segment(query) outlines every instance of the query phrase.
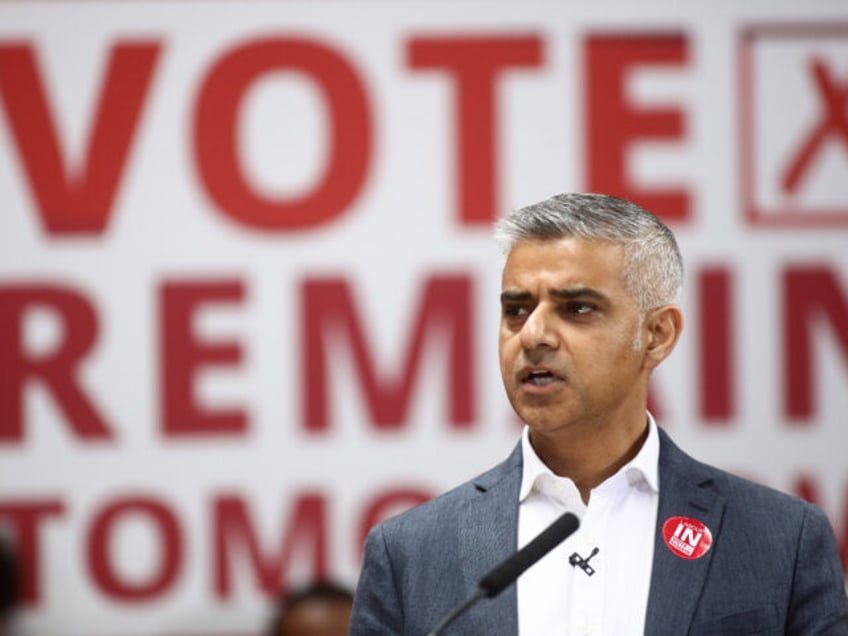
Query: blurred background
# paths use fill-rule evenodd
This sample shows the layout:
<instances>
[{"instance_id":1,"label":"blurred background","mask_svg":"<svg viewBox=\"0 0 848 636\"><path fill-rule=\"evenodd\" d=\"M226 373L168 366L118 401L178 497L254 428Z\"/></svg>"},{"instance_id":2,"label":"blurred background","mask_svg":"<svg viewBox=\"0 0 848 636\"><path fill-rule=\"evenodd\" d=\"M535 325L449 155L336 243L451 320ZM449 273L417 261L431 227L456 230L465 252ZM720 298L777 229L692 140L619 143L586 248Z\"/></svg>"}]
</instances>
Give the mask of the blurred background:
<instances>
[{"instance_id":1,"label":"blurred background","mask_svg":"<svg viewBox=\"0 0 848 636\"><path fill-rule=\"evenodd\" d=\"M13 634L58 636L229 635L261 633L280 594L319 579L355 586L363 537L374 523L449 488L505 457L521 433L501 389L496 353L501 256L490 238L490 224L508 211L564 191L596 191L632 199L665 218L679 238L687 267L684 340L655 376L651 409L677 442L693 456L818 503L834 523L844 565L848 559L848 5L839 1L592 2L242 1L0 2L0 534L15 550L22 575Z\"/></svg>"}]
</instances>

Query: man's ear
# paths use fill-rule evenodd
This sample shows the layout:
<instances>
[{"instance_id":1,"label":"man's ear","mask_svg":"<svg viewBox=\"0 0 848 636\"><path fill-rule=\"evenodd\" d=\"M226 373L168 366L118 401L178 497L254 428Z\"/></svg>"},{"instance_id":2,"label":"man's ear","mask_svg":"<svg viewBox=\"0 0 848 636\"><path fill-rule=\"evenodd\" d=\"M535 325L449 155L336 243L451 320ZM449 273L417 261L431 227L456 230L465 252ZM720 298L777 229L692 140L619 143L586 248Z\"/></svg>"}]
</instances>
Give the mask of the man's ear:
<instances>
[{"instance_id":1,"label":"man's ear","mask_svg":"<svg viewBox=\"0 0 848 636\"><path fill-rule=\"evenodd\" d=\"M668 357L674 348L679 338L683 328L683 320L682 313L679 307L675 305L666 305L651 311L646 317L644 324L647 331L647 337L645 351L645 365L650 369L654 369L664 360Z\"/></svg>"}]
</instances>

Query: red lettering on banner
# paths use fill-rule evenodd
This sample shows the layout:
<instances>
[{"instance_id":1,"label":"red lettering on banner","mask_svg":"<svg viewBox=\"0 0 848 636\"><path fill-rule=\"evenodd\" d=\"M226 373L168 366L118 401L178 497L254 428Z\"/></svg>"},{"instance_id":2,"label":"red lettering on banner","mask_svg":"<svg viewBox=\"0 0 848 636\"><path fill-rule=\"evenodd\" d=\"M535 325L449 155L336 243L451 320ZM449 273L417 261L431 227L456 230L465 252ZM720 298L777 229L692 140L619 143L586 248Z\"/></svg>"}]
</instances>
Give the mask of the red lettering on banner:
<instances>
[{"instance_id":1,"label":"red lettering on banner","mask_svg":"<svg viewBox=\"0 0 848 636\"><path fill-rule=\"evenodd\" d=\"M429 492L418 489L406 488L408 489L396 489L378 494L365 508L361 517L357 539L357 562L361 561L362 551L366 537L371 528L388 517L425 502L433 497L434 493Z\"/></svg>"},{"instance_id":2,"label":"red lettering on banner","mask_svg":"<svg viewBox=\"0 0 848 636\"><path fill-rule=\"evenodd\" d=\"M0 362L0 371L3 379L0 383L0 442L21 442L23 438L24 415L23 411L24 391L28 381L38 381L50 391L57 405L62 409L73 432L82 440L98 440L109 439L113 436L104 419L81 387L79 379L79 368L96 340L98 329L96 314L89 301L77 292L54 285L34 285L30 286L0 286L0 348L3 352ZM26 351L24 347L24 328L27 312L37 308L48 309L61 323L63 338L48 355L37 356Z\"/></svg>"},{"instance_id":3,"label":"red lettering on banner","mask_svg":"<svg viewBox=\"0 0 848 636\"><path fill-rule=\"evenodd\" d=\"M372 150L372 124L367 95L357 72L347 59L331 48L312 40L281 37L250 42L229 52L214 65L202 83L195 113L193 133L195 157L201 179L209 195L223 212L238 223L257 229L288 231L310 228L326 223L343 214L359 192L366 177ZM238 118L241 102L250 87L263 76L282 71L294 71L304 74L321 88L328 106L331 146L325 171L311 192L299 197L270 199L251 187L239 162L238 143Z\"/></svg>"},{"instance_id":4,"label":"red lettering on banner","mask_svg":"<svg viewBox=\"0 0 848 636\"><path fill-rule=\"evenodd\" d=\"M323 431L329 428L328 363L327 339L331 332L346 336L374 424L378 429L391 430L403 428L411 397L414 380L424 351L425 337L428 331L434 336L447 337L449 344L449 365L445 378L450 407L449 418L454 428L469 428L474 420L474 406L476 399L473 345L470 328L475 322L472 315L472 283L467 276L437 276L427 280L412 336L406 351L401 374L394 378L379 379L352 301L348 283L341 279L307 280L302 284L301 363L303 370L303 427L312 431ZM331 358L338 360L340 355L334 352Z\"/></svg>"},{"instance_id":5,"label":"red lettering on banner","mask_svg":"<svg viewBox=\"0 0 848 636\"><path fill-rule=\"evenodd\" d=\"M183 547L182 537L178 521L171 510L158 501L145 497L127 497L108 504L95 516L87 538L87 560L93 581L101 591L111 598L122 601L147 601L168 592L178 576L182 567ZM119 523L131 515L139 516L150 522L151 527L156 529L161 548L160 559L149 581L133 582L124 579L116 572L112 558L111 545L112 533Z\"/></svg>"},{"instance_id":6,"label":"red lettering on banner","mask_svg":"<svg viewBox=\"0 0 848 636\"><path fill-rule=\"evenodd\" d=\"M586 123L587 131L588 190L595 192L604 192L633 201L669 221L687 220L690 215L690 195L683 189L648 190L639 188L630 181L627 160L628 152L634 141L648 139L678 140L684 137L683 114L679 109L638 109L628 103L626 87L628 75L635 68L647 65L683 65L687 60L687 39L682 35L658 35L622 36L597 35L588 37L585 45L586 57L585 79L586 85Z\"/></svg>"},{"instance_id":7,"label":"red lettering on banner","mask_svg":"<svg viewBox=\"0 0 848 636\"><path fill-rule=\"evenodd\" d=\"M414 37L408 43L408 64L410 68L422 70L441 69L452 75L456 86L455 110L457 138L458 188L458 209L460 222L465 225L488 225L500 215L497 170L499 162L499 145L496 133L498 122L498 101L495 95L495 82L502 73L511 68L536 68L542 65L542 42L538 36L464 37Z\"/></svg>"},{"instance_id":8,"label":"red lettering on banner","mask_svg":"<svg viewBox=\"0 0 848 636\"><path fill-rule=\"evenodd\" d=\"M39 540L39 530L47 517L63 515L66 509L59 499L45 499L43 500L19 501L0 500L0 521L9 521L15 540L15 550L21 563L22 577L21 595L24 602L28 604L37 604L41 598L41 556L42 552Z\"/></svg>"},{"instance_id":9,"label":"red lettering on banner","mask_svg":"<svg viewBox=\"0 0 848 636\"><path fill-rule=\"evenodd\" d=\"M806 137L788 165L783 177L782 184L784 191L791 193L797 189L803 176L807 172L817 153L826 140L831 137L840 138L848 150L848 81L840 86L828 73L828 68L823 60L815 58L811 61L811 69L815 84L819 92L823 109L822 116L814 129Z\"/></svg>"},{"instance_id":10,"label":"red lettering on banner","mask_svg":"<svg viewBox=\"0 0 848 636\"><path fill-rule=\"evenodd\" d=\"M193 327L193 320L204 306L212 304L238 304L243 300L245 291L241 281L217 282L165 283L160 290L161 299L160 392L162 399L162 429L167 436L204 435L236 435L245 433L248 427L247 416L242 408L210 410L197 403L194 387L196 376L202 368L213 365L235 367L242 361L242 350L238 342L199 342Z\"/></svg>"},{"instance_id":11,"label":"red lettering on banner","mask_svg":"<svg viewBox=\"0 0 848 636\"><path fill-rule=\"evenodd\" d=\"M812 394L815 383L815 368L813 362L812 343L815 326L827 321L832 328L832 332L840 344L844 359L848 362L848 296L842 290L834 271L825 266L815 267L791 267L782 274L784 279L783 314L785 322L784 337L784 407L787 417L792 418L798 423L803 418L810 418L814 411Z\"/></svg>"},{"instance_id":12,"label":"red lettering on banner","mask_svg":"<svg viewBox=\"0 0 848 636\"><path fill-rule=\"evenodd\" d=\"M839 551L843 569L848 580L848 488L846 488L843 499L841 524L835 524L838 514L830 514L829 517L836 534ZM826 507L822 503L819 490L814 479L802 474L797 480L793 489L796 495L826 510ZM841 534L838 532L841 525Z\"/></svg>"},{"instance_id":13,"label":"red lettering on banner","mask_svg":"<svg viewBox=\"0 0 848 636\"><path fill-rule=\"evenodd\" d=\"M720 420L726 425L730 416L734 413L734 369L731 353L733 348L730 305L731 275L725 267L706 268L699 273L699 311L700 384L701 390L700 411L708 424L714 425Z\"/></svg>"},{"instance_id":14,"label":"red lettering on banner","mask_svg":"<svg viewBox=\"0 0 848 636\"><path fill-rule=\"evenodd\" d=\"M324 497L317 493L300 494L293 503L290 521L280 543L280 551L275 555L263 555L243 502L238 496L220 496L213 501L214 591L219 599L230 597L232 585L232 570L231 562L236 545L245 550L260 588L268 596L276 595L287 588L287 571L294 559L308 556L311 561L311 578L319 580L326 576L327 564L326 507Z\"/></svg>"},{"instance_id":15,"label":"red lettering on banner","mask_svg":"<svg viewBox=\"0 0 848 636\"><path fill-rule=\"evenodd\" d=\"M112 49L92 124L85 155L79 166L71 169L69 161L63 160L54 117L51 112L31 44L0 44L0 96L5 107L11 132L16 144L36 202L41 221L48 234L100 234L107 224L160 48L157 42L121 42Z\"/></svg>"}]
</instances>

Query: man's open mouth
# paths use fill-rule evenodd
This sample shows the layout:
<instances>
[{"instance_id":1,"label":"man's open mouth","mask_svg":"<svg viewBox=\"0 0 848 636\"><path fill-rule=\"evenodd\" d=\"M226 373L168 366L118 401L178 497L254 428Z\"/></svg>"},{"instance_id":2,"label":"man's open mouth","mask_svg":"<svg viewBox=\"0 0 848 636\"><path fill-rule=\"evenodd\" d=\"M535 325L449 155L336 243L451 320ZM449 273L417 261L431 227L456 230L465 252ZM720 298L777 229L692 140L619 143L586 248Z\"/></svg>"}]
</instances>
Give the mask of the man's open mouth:
<instances>
[{"instance_id":1,"label":"man's open mouth","mask_svg":"<svg viewBox=\"0 0 848 636\"><path fill-rule=\"evenodd\" d=\"M523 382L535 386L545 386L561 380L558 376L547 370L533 370L524 376Z\"/></svg>"}]
</instances>

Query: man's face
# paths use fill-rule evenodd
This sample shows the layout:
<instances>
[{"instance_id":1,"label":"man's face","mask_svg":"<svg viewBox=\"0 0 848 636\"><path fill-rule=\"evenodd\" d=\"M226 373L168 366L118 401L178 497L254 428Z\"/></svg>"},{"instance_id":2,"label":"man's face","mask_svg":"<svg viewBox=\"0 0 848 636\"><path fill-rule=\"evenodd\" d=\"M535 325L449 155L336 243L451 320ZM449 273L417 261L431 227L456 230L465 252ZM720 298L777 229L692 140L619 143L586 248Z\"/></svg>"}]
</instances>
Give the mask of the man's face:
<instances>
[{"instance_id":1,"label":"man's face","mask_svg":"<svg viewBox=\"0 0 848 636\"><path fill-rule=\"evenodd\" d=\"M503 270L499 348L502 377L511 405L535 433L548 434L583 424L610 424L640 408L644 411L648 371L644 363L642 320L635 301L624 287L622 273L624 255L622 246L570 237L556 240L518 242L511 250Z\"/></svg>"}]
</instances>

